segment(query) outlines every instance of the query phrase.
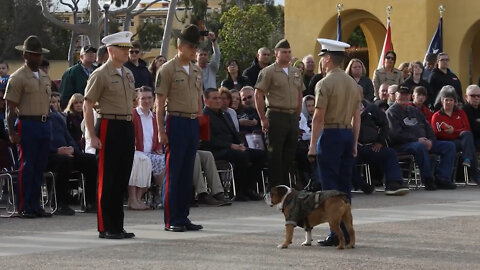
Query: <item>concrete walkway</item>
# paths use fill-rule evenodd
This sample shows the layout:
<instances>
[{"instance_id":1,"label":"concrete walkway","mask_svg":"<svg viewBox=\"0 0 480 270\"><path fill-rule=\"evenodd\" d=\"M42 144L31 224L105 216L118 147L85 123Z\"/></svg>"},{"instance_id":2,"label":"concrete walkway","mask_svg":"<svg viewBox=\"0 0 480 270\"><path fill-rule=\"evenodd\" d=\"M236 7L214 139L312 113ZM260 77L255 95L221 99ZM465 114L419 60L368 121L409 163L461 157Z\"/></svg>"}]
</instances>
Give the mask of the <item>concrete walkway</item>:
<instances>
[{"instance_id":1,"label":"concrete walkway","mask_svg":"<svg viewBox=\"0 0 480 270\"><path fill-rule=\"evenodd\" d=\"M304 239L304 231L298 227L295 231L294 240L289 249L280 250L275 247L284 237L284 220L282 214L260 202L235 203L230 207L206 207L192 208L191 217L194 222L204 225L205 229L198 232L171 233L163 230L162 211L126 211L126 229L135 233L137 238L129 240L100 240L96 231L96 214L77 214L72 217L55 217L48 219L27 220L18 218L0 219L0 269L90 269L94 268L111 269L409 269L480 269L480 253L477 249L480 234L477 229L480 219L480 187L468 187L450 191L427 192L422 190L414 191L403 197L388 197L379 192L371 195L356 194L353 203L354 224L357 234L357 248L341 251L331 248L313 246L303 248L300 244ZM328 231L328 226L324 223L313 230L315 240L323 237Z\"/></svg>"}]
</instances>

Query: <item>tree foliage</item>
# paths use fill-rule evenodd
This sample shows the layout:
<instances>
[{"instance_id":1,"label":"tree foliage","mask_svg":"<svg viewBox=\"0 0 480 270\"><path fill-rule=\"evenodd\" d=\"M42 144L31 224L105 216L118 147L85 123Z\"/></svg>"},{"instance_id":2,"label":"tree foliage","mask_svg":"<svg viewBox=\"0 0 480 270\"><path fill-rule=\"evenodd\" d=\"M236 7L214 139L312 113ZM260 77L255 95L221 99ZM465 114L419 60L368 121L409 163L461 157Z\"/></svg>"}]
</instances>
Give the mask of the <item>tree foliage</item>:
<instances>
[{"instance_id":1,"label":"tree foliage","mask_svg":"<svg viewBox=\"0 0 480 270\"><path fill-rule=\"evenodd\" d=\"M360 47L367 47L367 45L365 37L363 32L360 26L357 26L351 34L347 41L347 42L353 46Z\"/></svg>"},{"instance_id":2,"label":"tree foliage","mask_svg":"<svg viewBox=\"0 0 480 270\"><path fill-rule=\"evenodd\" d=\"M141 30L137 33L138 35L138 39L141 45L143 50L147 51L151 49L152 48L159 48L163 37L164 29L157 24L153 23L144 23L139 29Z\"/></svg>"},{"instance_id":3,"label":"tree foliage","mask_svg":"<svg viewBox=\"0 0 480 270\"><path fill-rule=\"evenodd\" d=\"M252 61L259 47L271 47L273 42L271 38L271 35L275 27L266 9L263 5L251 5L248 9L243 10L236 6L223 13L220 20L222 28L218 31L221 39L220 46L223 57L223 62L233 59L237 60L241 69L246 68Z\"/></svg>"},{"instance_id":4,"label":"tree foliage","mask_svg":"<svg viewBox=\"0 0 480 270\"><path fill-rule=\"evenodd\" d=\"M190 20L190 23L194 23L199 20L201 20L205 18L208 6L208 4L206 0L183 0L185 7L190 8L192 12L192 16ZM188 9L185 9L186 13Z\"/></svg>"},{"instance_id":5,"label":"tree foliage","mask_svg":"<svg viewBox=\"0 0 480 270\"><path fill-rule=\"evenodd\" d=\"M22 44L28 35L38 35L42 43L43 47L48 48L51 52L45 56L50 59L64 59L67 57L70 38L69 31L59 28L49 23L42 15L40 6L37 0L2 0L0 7L0 34L0 58L11 59L21 59L21 54L13 48L17 45Z\"/></svg>"}]
</instances>

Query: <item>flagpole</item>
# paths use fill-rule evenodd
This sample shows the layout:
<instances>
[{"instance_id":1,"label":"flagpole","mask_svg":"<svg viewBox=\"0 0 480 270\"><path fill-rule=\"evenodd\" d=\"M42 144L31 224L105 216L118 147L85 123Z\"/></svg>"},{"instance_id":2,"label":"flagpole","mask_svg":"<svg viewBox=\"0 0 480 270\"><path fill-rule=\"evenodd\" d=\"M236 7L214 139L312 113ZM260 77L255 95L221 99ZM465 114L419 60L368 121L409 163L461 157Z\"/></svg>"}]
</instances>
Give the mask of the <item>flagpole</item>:
<instances>
[{"instance_id":1,"label":"flagpole","mask_svg":"<svg viewBox=\"0 0 480 270\"><path fill-rule=\"evenodd\" d=\"M446 10L443 5L438 6L439 14L439 22L436 30L429 44L425 55L423 64L426 66L427 58L429 54L438 54L438 53L443 51L443 14Z\"/></svg>"},{"instance_id":2,"label":"flagpole","mask_svg":"<svg viewBox=\"0 0 480 270\"><path fill-rule=\"evenodd\" d=\"M386 7L387 19L387 30L384 42L381 53L379 61L377 67L377 69L379 69L383 67L384 58L384 54L385 54L387 50L386 49L387 46L389 46L391 45L386 43L391 43L391 35L390 20L390 16L393 8L389 5ZM393 46L391 48L393 51Z\"/></svg>"},{"instance_id":3,"label":"flagpole","mask_svg":"<svg viewBox=\"0 0 480 270\"><path fill-rule=\"evenodd\" d=\"M343 5L344 4L340 3L336 5L337 13L337 41L341 41L342 37L341 28L341 15L340 17L341 12L343 9Z\"/></svg>"}]
</instances>

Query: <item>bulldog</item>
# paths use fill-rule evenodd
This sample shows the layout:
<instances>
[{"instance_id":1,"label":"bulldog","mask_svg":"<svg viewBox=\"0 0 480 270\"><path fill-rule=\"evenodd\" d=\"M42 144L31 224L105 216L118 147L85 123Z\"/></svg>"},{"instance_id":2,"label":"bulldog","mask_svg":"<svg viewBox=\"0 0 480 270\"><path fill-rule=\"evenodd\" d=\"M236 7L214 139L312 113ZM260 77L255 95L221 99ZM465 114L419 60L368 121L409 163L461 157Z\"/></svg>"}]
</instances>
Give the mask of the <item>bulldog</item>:
<instances>
[{"instance_id":1,"label":"bulldog","mask_svg":"<svg viewBox=\"0 0 480 270\"><path fill-rule=\"evenodd\" d=\"M311 246L312 238L311 232L313 227L324 222L328 222L331 230L338 236L339 242L338 249L345 249L345 237L339 225L343 222L350 237L350 241L346 248L354 248L355 242L355 233L353 227L353 218L351 212L351 206L347 194L332 190L315 192L301 191L297 191L284 185L280 185L271 189L270 196L266 196L265 201L271 206L275 206L284 213L285 218L286 234L285 241L276 247L281 248L287 248L292 242L294 227L297 226L304 228L307 237L301 246Z\"/></svg>"}]
</instances>

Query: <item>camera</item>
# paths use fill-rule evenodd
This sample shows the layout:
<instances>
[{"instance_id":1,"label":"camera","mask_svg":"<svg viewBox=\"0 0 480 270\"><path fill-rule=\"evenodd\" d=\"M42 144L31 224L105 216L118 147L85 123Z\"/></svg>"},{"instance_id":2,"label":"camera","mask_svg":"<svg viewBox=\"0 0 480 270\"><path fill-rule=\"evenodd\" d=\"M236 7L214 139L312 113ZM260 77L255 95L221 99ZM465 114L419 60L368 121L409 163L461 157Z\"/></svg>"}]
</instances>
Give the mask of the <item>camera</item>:
<instances>
[{"instance_id":1,"label":"camera","mask_svg":"<svg viewBox=\"0 0 480 270\"><path fill-rule=\"evenodd\" d=\"M203 30L205 31L199 31L201 36L208 36L209 35L209 31L207 30Z\"/></svg>"}]
</instances>

